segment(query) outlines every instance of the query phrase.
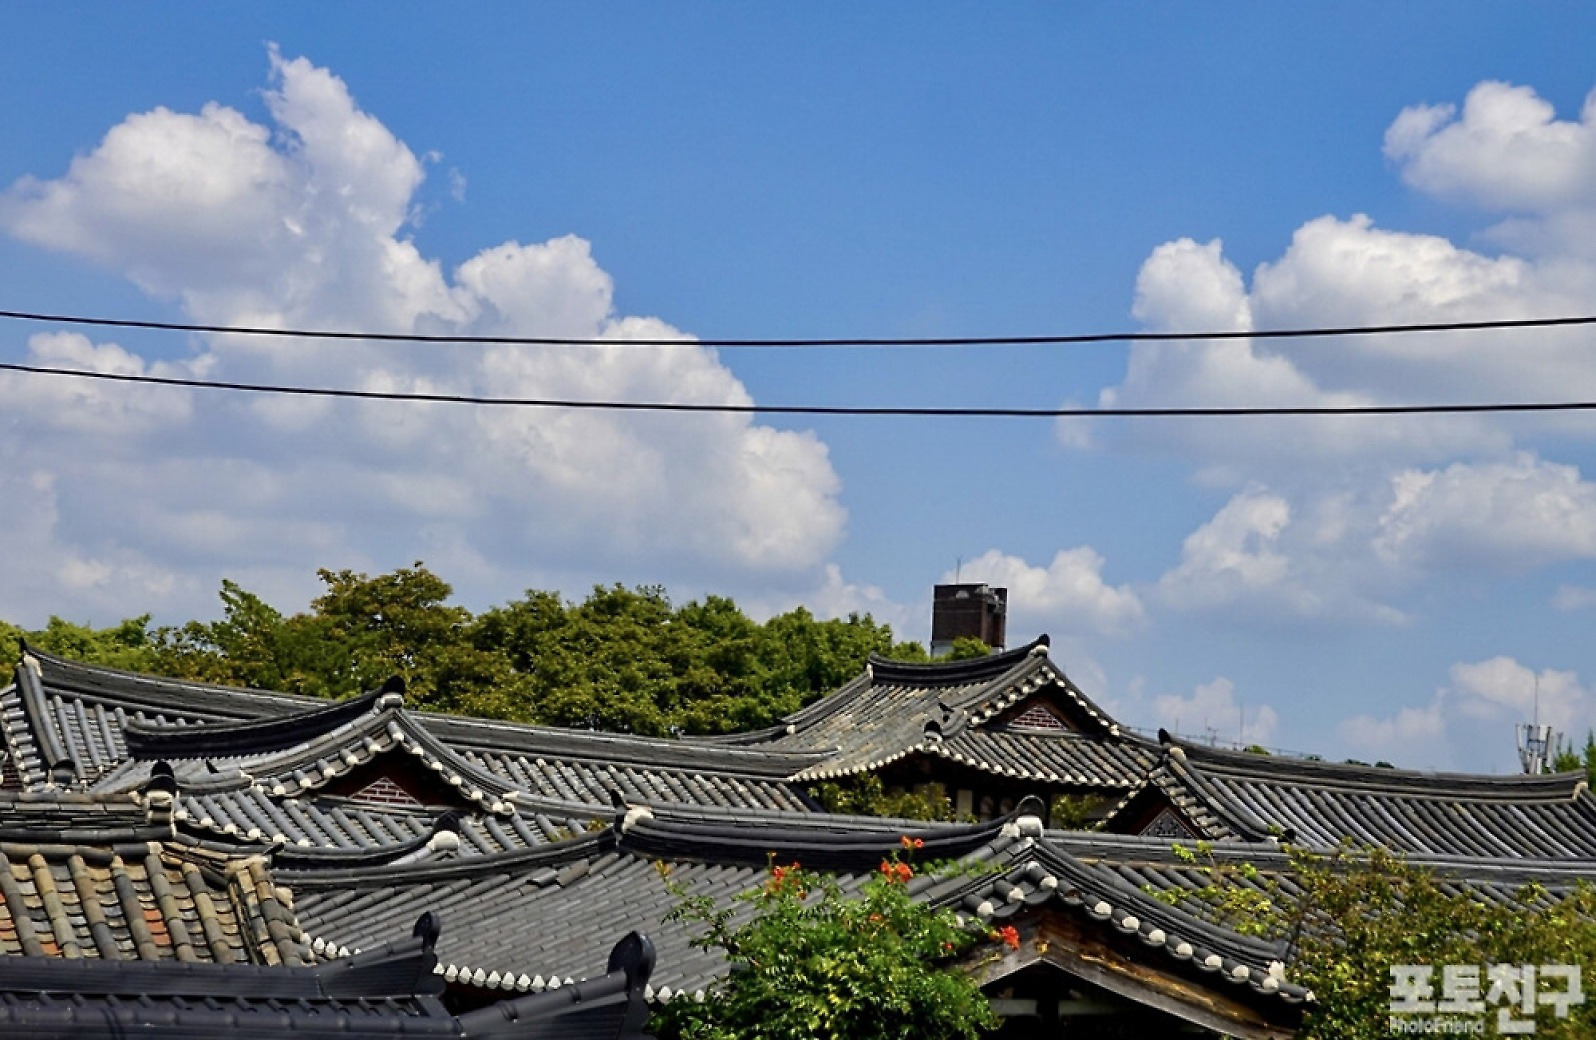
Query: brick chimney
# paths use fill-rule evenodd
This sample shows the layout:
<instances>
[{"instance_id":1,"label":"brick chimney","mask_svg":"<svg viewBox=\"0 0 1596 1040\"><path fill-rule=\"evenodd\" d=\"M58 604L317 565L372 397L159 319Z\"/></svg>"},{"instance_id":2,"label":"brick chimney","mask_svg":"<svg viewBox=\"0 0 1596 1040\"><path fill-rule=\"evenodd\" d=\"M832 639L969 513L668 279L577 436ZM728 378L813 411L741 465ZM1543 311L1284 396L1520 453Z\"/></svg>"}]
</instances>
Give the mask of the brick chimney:
<instances>
[{"instance_id":1,"label":"brick chimney","mask_svg":"<svg viewBox=\"0 0 1596 1040\"><path fill-rule=\"evenodd\" d=\"M1003 588L992 588L984 584L951 584L934 586L931 646L932 657L944 656L950 651L955 640L961 638L977 638L995 650L1005 648L1005 639L1007 590Z\"/></svg>"}]
</instances>

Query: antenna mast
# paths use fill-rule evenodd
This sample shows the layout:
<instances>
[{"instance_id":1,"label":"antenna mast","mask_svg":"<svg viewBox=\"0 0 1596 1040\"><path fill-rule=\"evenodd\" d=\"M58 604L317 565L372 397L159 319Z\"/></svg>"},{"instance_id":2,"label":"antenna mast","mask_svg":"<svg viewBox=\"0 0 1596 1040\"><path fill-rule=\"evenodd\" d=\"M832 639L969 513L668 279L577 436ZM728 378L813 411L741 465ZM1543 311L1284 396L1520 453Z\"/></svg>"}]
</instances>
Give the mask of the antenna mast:
<instances>
[{"instance_id":1,"label":"antenna mast","mask_svg":"<svg viewBox=\"0 0 1596 1040\"><path fill-rule=\"evenodd\" d=\"M1551 726L1539 724L1538 700L1539 678L1537 674L1535 678L1532 723L1515 725L1518 749L1523 772L1528 775L1537 775L1547 771L1550 757L1556 742Z\"/></svg>"}]
</instances>

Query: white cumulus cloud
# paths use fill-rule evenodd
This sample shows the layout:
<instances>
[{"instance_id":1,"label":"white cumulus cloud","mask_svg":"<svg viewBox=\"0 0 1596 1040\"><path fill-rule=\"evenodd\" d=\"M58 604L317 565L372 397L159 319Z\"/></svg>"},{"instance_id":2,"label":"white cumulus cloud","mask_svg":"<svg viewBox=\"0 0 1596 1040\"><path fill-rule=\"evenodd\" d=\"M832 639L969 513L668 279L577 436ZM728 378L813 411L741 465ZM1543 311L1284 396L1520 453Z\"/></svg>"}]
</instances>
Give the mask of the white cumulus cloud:
<instances>
[{"instance_id":1,"label":"white cumulus cloud","mask_svg":"<svg viewBox=\"0 0 1596 1040\"><path fill-rule=\"evenodd\" d=\"M723 574L785 575L789 583L817 570L842 536L845 516L826 446L813 433L763 426L744 414L678 416L550 409L344 402L173 391L15 377L0 383L5 405L60 434L48 439L0 433L14 466L49 476L62 509L47 551L66 557L88 544L120 545L178 582L208 566L202 585L215 588L213 555L249 547L238 563L270 586L290 570L308 576L316 565L393 566L436 551L488 580L488 559L529 573L611 577L619 564L645 562L662 574L686 563ZM312 342L261 337L209 337L184 359L152 358L72 334L34 338L32 361L121 373L201 373L214 379L499 397L748 404L751 397L714 354L660 318L617 313L612 279L579 236L492 245L448 272L409 238L427 166L327 69L271 51L266 126L219 102L189 114L161 108L128 116L56 178L26 177L0 195L0 227L19 239L103 265L202 323L435 334L535 336L609 340L615 345L574 349ZM148 590L116 571L87 568L78 583L108 590L121 582L128 609ZM641 337L683 341L664 349L625 346Z\"/></svg>"},{"instance_id":2,"label":"white cumulus cloud","mask_svg":"<svg viewBox=\"0 0 1596 1040\"><path fill-rule=\"evenodd\" d=\"M1587 98L1578 121L1557 120L1554 108L1529 87L1488 80L1470 90L1460 113L1454 105L1420 105L1404 109L1385 134L1385 155L1399 163L1406 181L1429 194L1458 198L1489 209L1543 212L1577 203L1596 204L1596 92Z\"/></svg>"},{"instance_id":3,"label":"white cumulus cloud","mask_svg":"<svg viewBox=\"0 0 1596 1040\"><path fill-rule=\"evenodd\" d=\"M1277 731L1280 719L1277 711L1267 703L1249 707L1237 699L1233 681L1222 676L1198 686L1188 698L1172 694L1154 697L1153 712L1160 725L1174 733L1196 739L1210 737L1230 743L1267 745Z\"/></svg>"},{"instance_id":4,"label":"white cumulus cloud","mask_svg":"<svg viewBox=\"0 0 1596 1040\"><path fill-rule=\"evenodd\" d=\"M1591 417L1575 414L1535 417L1448 414L1215 418L1093 425L1088 441L1080 423L1058 429L1062 443L1178 457L1189 463L1199 484L1232 490L1232 500L1186 539L1179 562L1158 583L1160 603L1183 610L1249 612L1255 617L1370 617L1396 622L1410 616L1397 600L1424 578L1482 567L1491 572L1518 572L1589 557L1596 548L1596 488L1555 454L1580 450L1596 433ZM1483 236L1502 247L1492 252L1435 235L1381 227L1364 214L1321 216L1301 224L1279 255L1245 272L1226 256L1222 242L1176 239L1151 250L1138 275L1133 313L1150 330L1192 332L1451 322L1586 314L1596 293L1596 93L1575 120L1562 119L1529 88L1483 82L1457 107L1416 105L1397 114L1383 142L1386 154L1414 189L1507 217ZM1100 392L1100 407L1302 407L1596 400L1588 330L1565 328L1342 337L1320 340L1221 340L1133 344L1123 379Z\"/></svg>"},{"instance_id":5,"label":"white cumulus cloud","mask_svg":"<svg viewBox=\"0 0 1596 1040\"><path fill-rule=\"evenodd\" d=\"M1056 637L1074 633L1121 634L1142 624L1145 613L1140 598L1129 586L1111 586L1101 576L1106 560L1093 549L1085 546L1058 551L1046 566L1031 565L1023 558L992 549L962 564L957 572L944 573L941 582L980 582L1008 589L1009 629L1017 634L1021 629L1047 633Z\"/></svg>"},{"instance_id":6,"label":"white cumulus cloud","mask_svg":"<svg viewBox=\"0 0 1596 1040\"><path fill-rule=\"evenodd\" d=\"M1510 462L1475 465L1455 464L1439 471L1406 470L1392 477L1393 501L1380 520L1375 546L1383 558L1408 562L1463 561L1513 570L1596 556L1596 485L1582 479L1577 467L1548 463L1524 453Z\"/></svg>"}]
</instances>

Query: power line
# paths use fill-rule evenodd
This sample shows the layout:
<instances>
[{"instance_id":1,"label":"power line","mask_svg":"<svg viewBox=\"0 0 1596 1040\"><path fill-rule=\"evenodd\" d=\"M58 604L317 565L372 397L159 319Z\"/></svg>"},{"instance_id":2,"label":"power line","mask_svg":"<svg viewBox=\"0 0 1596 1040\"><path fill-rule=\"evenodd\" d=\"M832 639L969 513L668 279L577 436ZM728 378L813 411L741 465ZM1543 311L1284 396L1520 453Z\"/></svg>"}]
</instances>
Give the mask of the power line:
<instances>
[{"instance_id":1,"label":"power line","mask_svg":"<svg viewBox=\"0 0 1596 1040\"><path fill-rule=\"evenodd\" d=\"M1208 332L1121 332L1063 335L875 338L865 337L759 339L755 338L693 339L689 337L622 339L395 333L270 328L89 317L0 310L0 319L100 327L308 339L491 345L672 347L692 346L729 348L862 347L950 347L1056 345L1214 340L1261 340L1564 327L1596 324L1596 316L1586 316L1381 325Z\"/></svg>"},{"instance_id":2,"label":"power line","mask_svg":"<svg viewBox=\"0 0 1596 1040\"><path fill-rule=\"evenodd\" d=\"M1259 406L1111 408L1062 407L1054 408L729 404L516 398L273 385L115 373L0 363L1 371L150 385L360 400L593 410L763 415L967 417L1023 418L1102 417L1185 417L1391 415L1556 412L1596 410L1596 401L1328 406Z\"/></svg>"}]
</instances>

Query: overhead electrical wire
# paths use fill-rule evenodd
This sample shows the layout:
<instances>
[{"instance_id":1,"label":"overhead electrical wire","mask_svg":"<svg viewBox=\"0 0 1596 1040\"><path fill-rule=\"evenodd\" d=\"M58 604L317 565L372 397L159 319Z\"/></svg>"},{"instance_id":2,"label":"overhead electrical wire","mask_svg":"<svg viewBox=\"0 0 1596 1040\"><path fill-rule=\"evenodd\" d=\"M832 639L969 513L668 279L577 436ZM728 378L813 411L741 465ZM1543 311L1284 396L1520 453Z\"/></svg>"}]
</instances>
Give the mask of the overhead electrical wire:
<instances>
[{"instance_id":1,"label":"overhead electrical wire","mask_svg":"<svg viewBox=\"0 0 1596 1040\"><path fill-rule=\"evenodd\" d=\"M621 411L732 414L843 416L992 417L1001 418L1293 416L1450 414L1558 412L1596 410L1596 401L1328 406L1261 406L1108 408L1062 407L1057 408L731 404L679 402L654 402L495 397L430 393L377 391L260 384L117 373L0 363L0 370L148 385L360 400Z\"/></svg>"},{"instance_id":2,"label":"overhead electrical wire","mask_svg":"<svg viewBox=\"0 0 1596 1040\"><path fill-rule=\"evenodd\" d=\"M657 401L584 400L365 390L252 383L110 372L0 362L0 371L146 385L355 400L618 411L823 416L992 417L998 418L1179 417L1387 415L1556 412L1596 410L1596 401L1380 404L1328 406L1017 407L734 404ZM271 328L134 320L0 310L0 318L38 322L182 332L336 340L541 346L722 347L934 347L1319 338L1367 335L1525 329L1596 325L1596 316L1211 332L1130 332L1047 336L907 338L755 339L598 339L539 337L439 335Z\"/></svg>"},{"instance_id":3,"label":"overhead electrical wire","mask_svg":"<svg viewBox=\"0 0 1596 1040\"><path fill-rule=\"evenodd\" d=\"M875 338L871 337L694 339L689 337L624 339L400 333L291 329L103 318L0 310L0 319L117 328L308 339L459 344L550 346L773 348L812 347L949 347L1098 344L1102 343L1288 339L1564 327L1596 324L1596 316L1582 316L1379 325L1200 332L1121 332L1061 335Z\"/></svg>"}]
</instances>

